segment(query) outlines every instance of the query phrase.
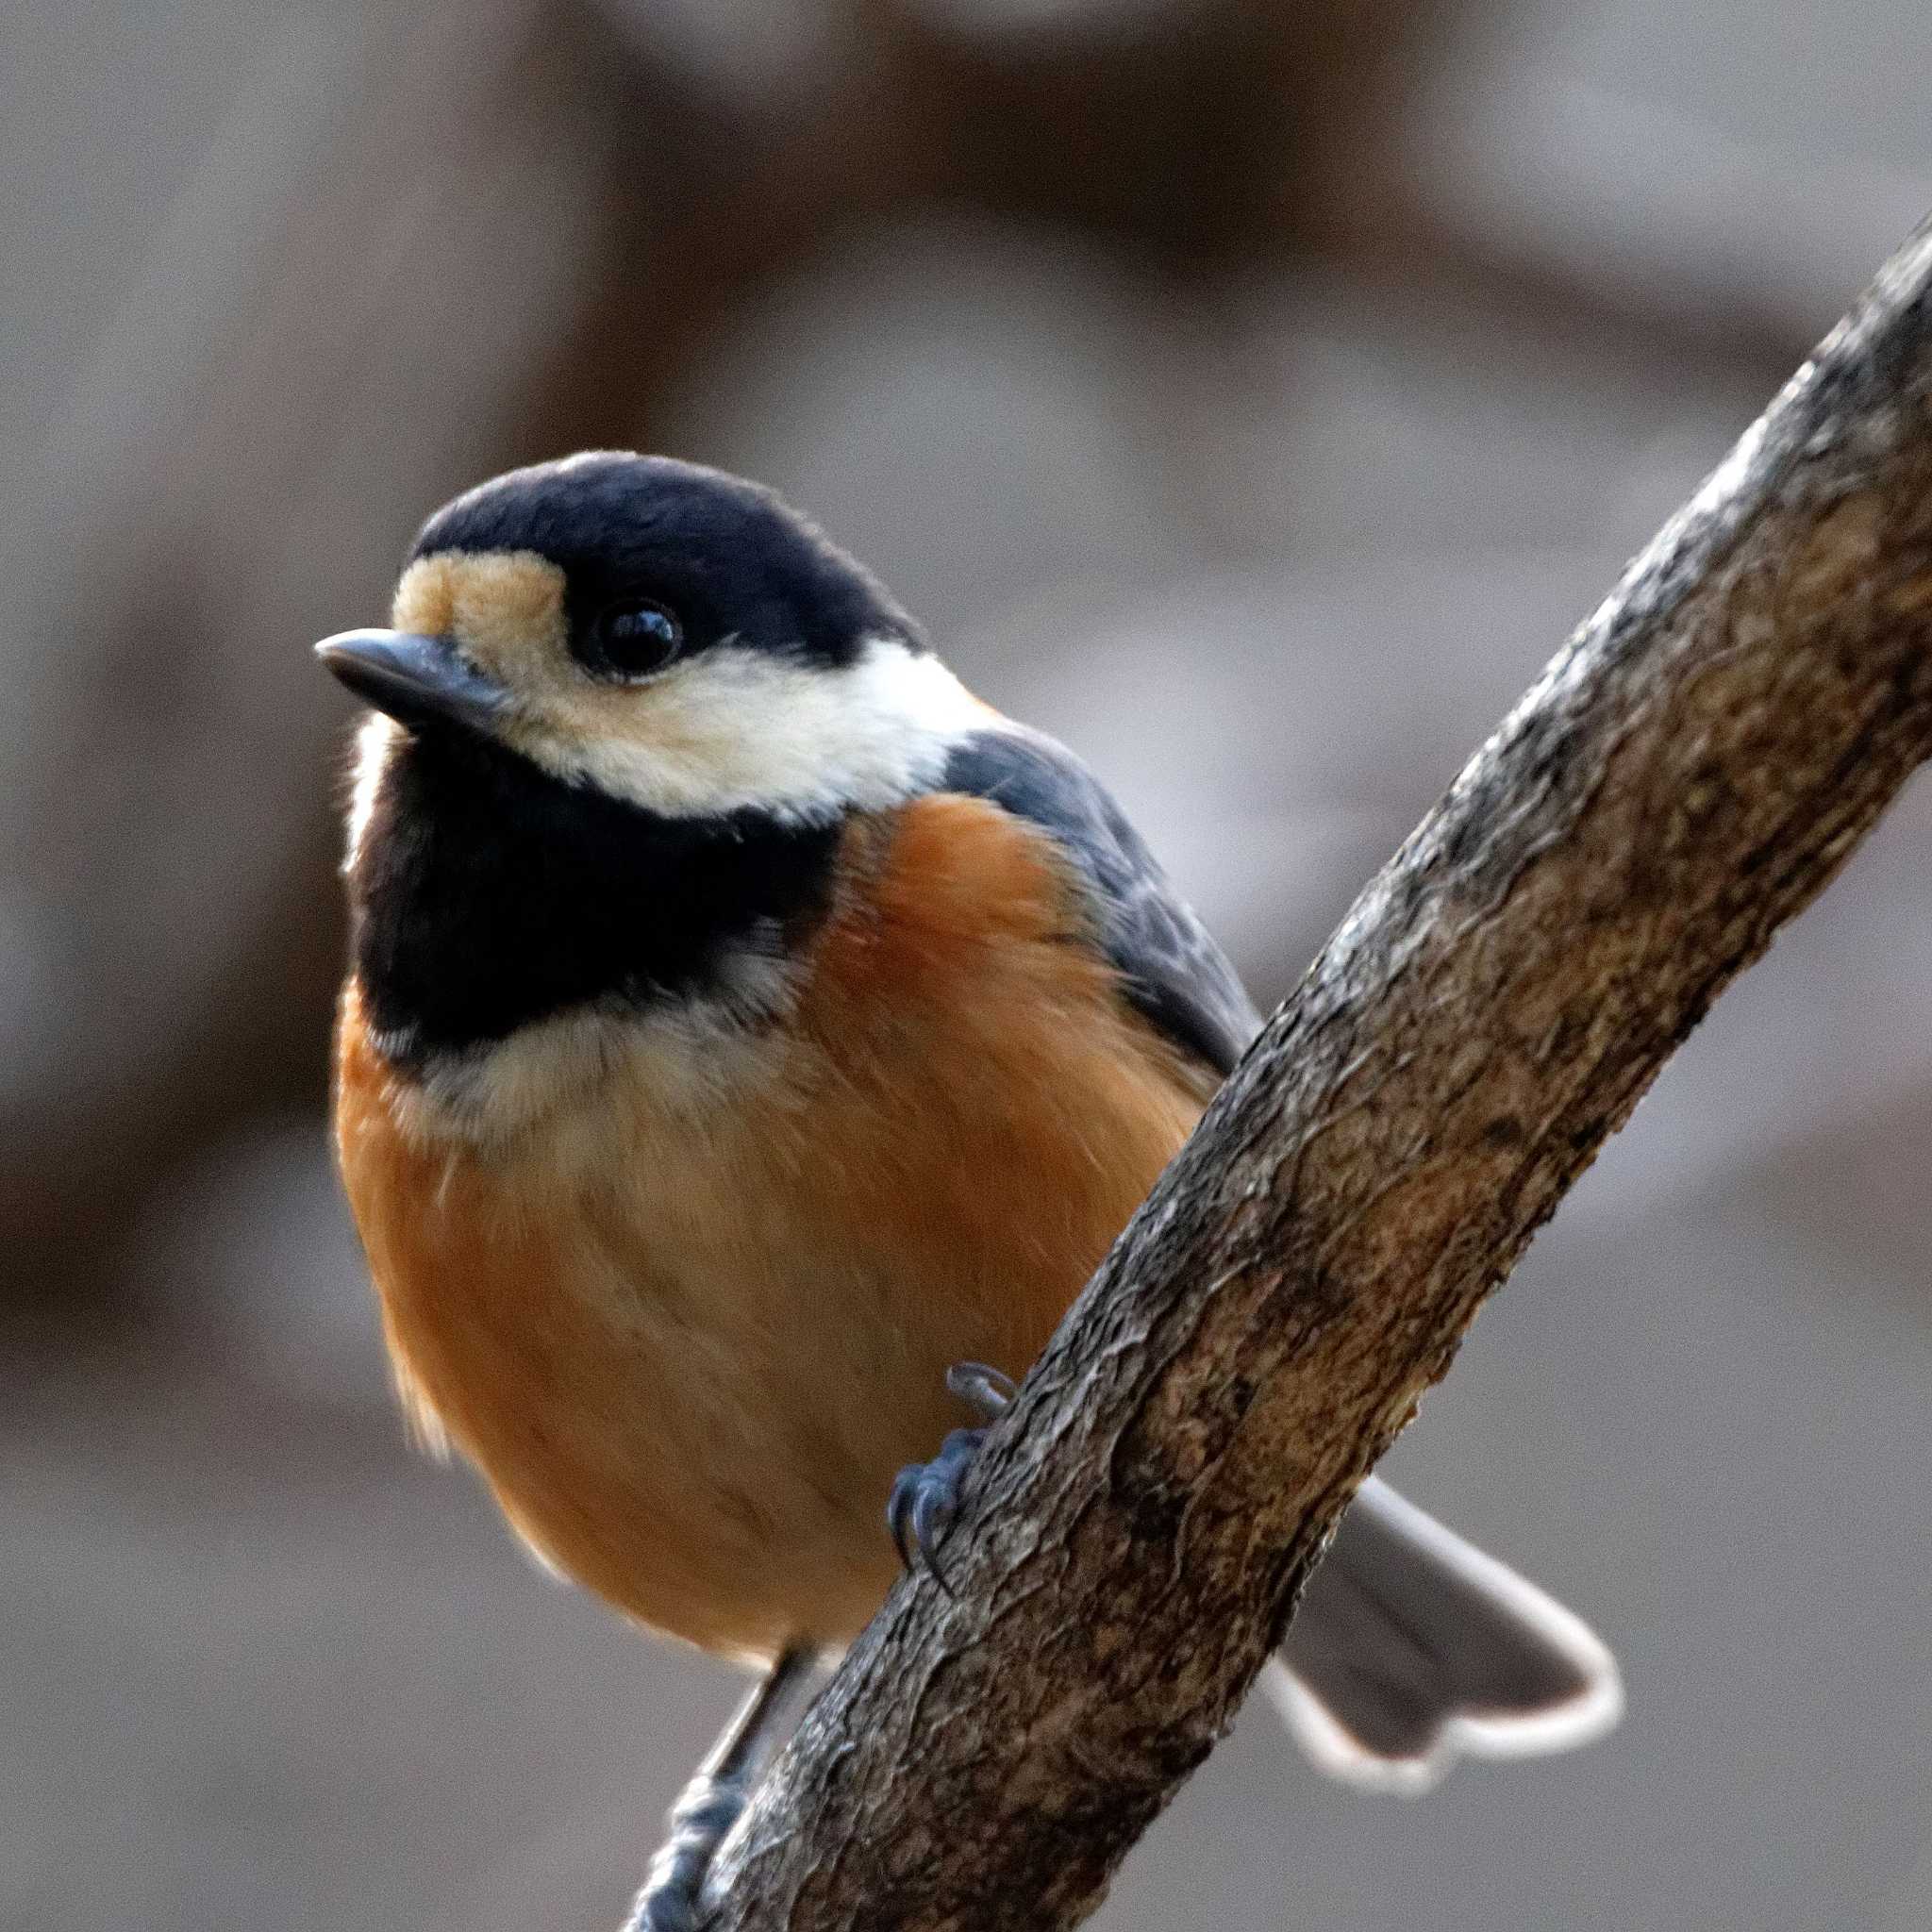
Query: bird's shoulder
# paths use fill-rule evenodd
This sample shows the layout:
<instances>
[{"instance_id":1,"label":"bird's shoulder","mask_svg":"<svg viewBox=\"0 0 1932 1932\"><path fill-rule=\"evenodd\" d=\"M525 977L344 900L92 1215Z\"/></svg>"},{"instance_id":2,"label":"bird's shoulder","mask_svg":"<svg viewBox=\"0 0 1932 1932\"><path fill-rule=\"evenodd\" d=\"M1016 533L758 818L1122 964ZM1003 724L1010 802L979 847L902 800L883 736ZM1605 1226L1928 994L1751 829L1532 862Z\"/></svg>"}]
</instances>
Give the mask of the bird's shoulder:
<instances>
[{"instance_id":1,"label":"bird's shoulder","mask_svg":"<svg viewBox=\"0 0 1932 1932\"><path fill-rule=\"evenodd\" d=\"M956 798L992 808L1006 825L1017 825L1048 841L1070 874L1096 941L1128 1002L1182 1053L1224 1074L1231 1070L1260 1021L1232 964L1171 881L1116 799L1076 754L1045 734L991 712L986 725L963 738L951 750L931 792L933 805Z\"/></svg>"}]
</instances>

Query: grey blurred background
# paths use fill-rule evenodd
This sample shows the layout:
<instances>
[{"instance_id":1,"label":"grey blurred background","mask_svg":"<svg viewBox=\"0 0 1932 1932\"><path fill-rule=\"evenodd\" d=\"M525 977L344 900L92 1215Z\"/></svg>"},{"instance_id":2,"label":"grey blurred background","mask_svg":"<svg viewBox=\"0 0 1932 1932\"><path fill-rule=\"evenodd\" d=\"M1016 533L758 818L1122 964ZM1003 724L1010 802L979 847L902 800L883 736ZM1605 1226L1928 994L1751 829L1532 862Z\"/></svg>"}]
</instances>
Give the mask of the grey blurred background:
<instances>
[{"instance_id":1,"label":"grey blurred background","mask_svg":"<svg viewBox=\"0 0 1932 1932\"><path fill-rule=\"evenodd\" d=\"M614 1925L668 1801L735 1694L729 1673L638 1638L523 1558L468 1476L414 1459L391 1411L370 1300L324 1148L325 1041L341 945L333 813L347 711L306 649L323 632L376 619L415 523L449 492L502 466L588 443L654 446L746 470L783 488L883 572L989 698L1067 737L1103 771L1270 1001L1482 735L1932 201L1923 0L310 0L289 8L74 0L10 15L0 50L0 436L10 460L0 529L0 1916L5 1932L512 1932ZM1351 1797L1305 1770L1259 1705L1125 1867L1102 1928L1872 1928L1932 1924L1932 901L1923 887L1932 796L1922 783L1823 903L1721 1007L1536 1249L1391 1463L1401 1481L1583 1608L1624 1657L1631 1713L1611 1742L1566 1761L1463 1770L1421 1804Z\"/></svg>"}]
</instances>

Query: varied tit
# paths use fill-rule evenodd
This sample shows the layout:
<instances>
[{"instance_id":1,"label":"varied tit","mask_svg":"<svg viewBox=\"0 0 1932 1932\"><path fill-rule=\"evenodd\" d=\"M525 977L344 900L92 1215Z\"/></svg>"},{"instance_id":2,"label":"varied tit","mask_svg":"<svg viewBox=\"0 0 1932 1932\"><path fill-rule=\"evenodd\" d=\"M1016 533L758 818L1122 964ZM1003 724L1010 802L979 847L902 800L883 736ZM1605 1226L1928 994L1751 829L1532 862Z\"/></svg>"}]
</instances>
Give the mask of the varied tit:
<instances>
[{"instance_id":1,"label":"varied tit","mask_svg":"<svg viewBox=\"0 0 1932 1932\"><path fill-rule=\"evenodd\" d=\"M335 1058L335 1126L341 1172L380 1297L398 1386L424 1436L472 1457L533 1550L640 1622L771 1673L693 1802L637 1923L675 1924L804 1662L844 1644L878 1607L907 1545L932 1553L971 1445L958 1395L996 1407L1005 1377L1022 1375L1259 1024L1237 977L1109 795L1072 753L971 695L878 582L767 490L665 458L593 453L509 473L454 500L424 526L395 591L391 629L345 632L318 647L329 670L375 709L359 737L345 869L354 924ZM1289 1724L1325 1770L1372 1785L1418 1787L1455 1754L1555 1750L1606 1728L1620 1698L1605 1647L1545 1595L1373 1480L1353 1505L1287 1636L1276 1684Z\"/></svg>"}]
</instances>

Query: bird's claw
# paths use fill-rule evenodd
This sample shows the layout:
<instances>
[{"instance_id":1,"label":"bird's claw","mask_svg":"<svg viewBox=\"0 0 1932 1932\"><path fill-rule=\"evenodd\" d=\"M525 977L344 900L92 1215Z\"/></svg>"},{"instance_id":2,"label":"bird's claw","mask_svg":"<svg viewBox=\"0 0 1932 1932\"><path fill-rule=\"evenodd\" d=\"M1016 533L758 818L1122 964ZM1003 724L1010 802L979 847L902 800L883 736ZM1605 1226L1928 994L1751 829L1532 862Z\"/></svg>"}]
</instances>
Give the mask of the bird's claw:
<instances>
[{"instance_id":1,"label":"bird's claw","mask_svg":"<svg viewBox=\"0 0 1932 1932\"><path fill-rule=\"evenodd\" d=\"M987 1432L984 1427L955 1430L947 1436L938 1456L931 1462L908 1464L896 1476L888 1505L887 1521L903 1563L909 1572L924 1568L949 1594L950 1585L937 1555L957 1513L962 1481Z\"/></svg>"},{"instance_id":2,"label":"bird's claw","mask_svg":"<svg viewBox=\"0 0 1932 1932\"><path fill-rule=\"evenodd\" d=\"M945 1382L948 1391L969 1404L988 1424L996 1419L1010 1404L1017 1393L1017 1384L1003 1372L984 1363L966 1361L952 1365L946 1374Z\"/></svg>"},{"instance_id":3,"label":"bird's claw","mask_svg":"<svg viewBox=\"0 0 1932 1932\"><path fill-rule=\"evenodd\" d=\"M749 1788L741 1778L699 1776L686 1790L670 1814L671 1836L653 1861L652 1872L625 1925L624 1932L695 1932L702 1886L718 1849L738 1821L748 1801Z\"/></svg>"},{"instance_id":4,"label":"bird's claw","mask_svg":"<svg viewBox=\"0 0 1932 1932\"><path fill-rule=\"evenodd\" d=\"M963 1480L988 1431L986 1426L954 1430L944 1439L938 1456L931 1462L908 1464L896 1476L888 1504L887 1523L904 1566L909 1571L926 1570L949 1595L952 1590L937 1556L957 1514ZM945 1376L947 1390L969 1406L990 1424L1008 1407L1018 1391L1012 1378L985 1363L967 1361L952 1365Z\"/></svg>"}]
</instances>

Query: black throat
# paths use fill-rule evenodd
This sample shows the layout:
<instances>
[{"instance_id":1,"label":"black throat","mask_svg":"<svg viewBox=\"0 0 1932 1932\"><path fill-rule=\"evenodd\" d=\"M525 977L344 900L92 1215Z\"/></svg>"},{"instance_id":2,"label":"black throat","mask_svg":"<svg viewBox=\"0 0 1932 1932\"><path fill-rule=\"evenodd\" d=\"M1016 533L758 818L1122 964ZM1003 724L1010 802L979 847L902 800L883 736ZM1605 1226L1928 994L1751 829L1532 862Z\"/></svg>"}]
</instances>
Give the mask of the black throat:
<instances>
[{"instance_id":1,"label":"black throat","mask_svg":"<svg viewBox=\"0 0 1932 1932\"><path fill-rule=\"evenodd\" d=\"M454 734L423 733L392 748L350 876L352 950L369 1017L391 1059L414 1070L437 1056L500 1041L530 1023L587 1005L645 1008L683 996L729 991L748 951L779 958L824 916L841 827L789 824L757 812L675 820L552 777L512 753Z\"/></svg>"}]
</instances>

